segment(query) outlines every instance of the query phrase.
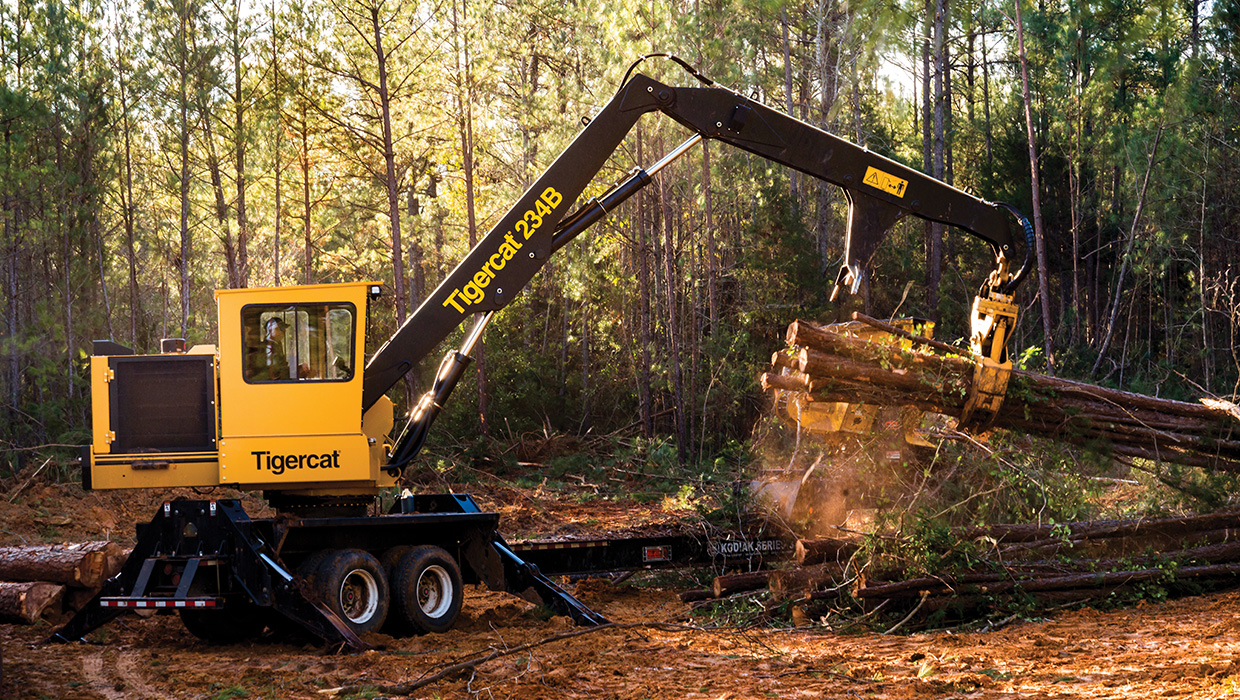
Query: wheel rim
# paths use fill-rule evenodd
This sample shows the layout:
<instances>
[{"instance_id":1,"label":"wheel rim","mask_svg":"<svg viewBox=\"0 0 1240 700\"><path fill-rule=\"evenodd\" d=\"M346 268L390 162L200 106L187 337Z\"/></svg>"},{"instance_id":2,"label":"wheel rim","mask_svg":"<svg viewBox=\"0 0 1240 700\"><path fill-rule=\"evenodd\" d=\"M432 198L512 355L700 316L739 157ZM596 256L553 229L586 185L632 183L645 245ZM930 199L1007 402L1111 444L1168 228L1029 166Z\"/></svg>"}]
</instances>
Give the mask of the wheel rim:
<instances>
[{"instance_id":1,"label":"wheel rim","mask_svg":"<svg viewBox=\"0 0 1240 700\"><path fill-rule=\"evenodd\" d=\"M347 574L342 581L339 596L340 607L345 616L352 622L358 624L367 622L374 616L379 604L379 595L378 584L371 572L364 569L354 569Z\"/></svg>"},{"instance_id":2,"label":"wheel rim","mask_svg":"<svg viewBox=\"0 0 1240 700\"><path fill-rule=\"evenodd\" d=\"M442 566L432 565L424 569L419 576L417 584L417 596L419 608L430 618L441 618L447 613L451 606L454 591L452 581L448 573Z\"/></svg>"}]
</instances>

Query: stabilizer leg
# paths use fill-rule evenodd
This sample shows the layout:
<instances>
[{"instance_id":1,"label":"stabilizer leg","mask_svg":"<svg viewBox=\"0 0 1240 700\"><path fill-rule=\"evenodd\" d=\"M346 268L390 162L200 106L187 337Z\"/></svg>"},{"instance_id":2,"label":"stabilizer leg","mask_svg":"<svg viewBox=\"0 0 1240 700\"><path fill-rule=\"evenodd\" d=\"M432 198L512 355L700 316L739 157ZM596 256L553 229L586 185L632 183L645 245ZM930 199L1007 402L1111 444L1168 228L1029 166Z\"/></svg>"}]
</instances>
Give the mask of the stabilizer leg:
<instances>
[{"instance_id":1,"label":"stabilizer leg","mask_svg":"<svg viewBox=\"0 0 1240 700\"><path fill-rule=\"evenodd\" d=\"M482 580L491 590L509 592L532 602L545 604L557 613L570 616L577 625L590 626L609 624L609 620L595 612L539 571L538 567L523 560L507 546L502 538L497 533L491 541L472 540L465 549L465 557Z\"/></svg>"}]
</instances>

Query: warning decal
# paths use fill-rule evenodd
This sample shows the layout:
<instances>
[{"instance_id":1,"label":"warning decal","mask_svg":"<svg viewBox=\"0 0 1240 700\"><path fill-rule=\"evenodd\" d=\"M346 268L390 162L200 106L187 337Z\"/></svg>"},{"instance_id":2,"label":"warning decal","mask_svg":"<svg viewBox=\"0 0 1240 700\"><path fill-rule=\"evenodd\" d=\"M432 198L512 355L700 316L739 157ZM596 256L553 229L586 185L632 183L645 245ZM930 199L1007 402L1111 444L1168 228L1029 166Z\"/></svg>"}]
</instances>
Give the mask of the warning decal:
<instances>
[{"instance_id":1,"label":"warning decal","mask_svg":"<svg viewBox=\"0 0 1240 700\"><path fill-rule=\"evenodd\" d=\"M882 171L870 166L867 170L863 179L864 183L878 189L889 193L899 197L903 197L907 187L908 181Z\"/></svg>"}]
</instances>

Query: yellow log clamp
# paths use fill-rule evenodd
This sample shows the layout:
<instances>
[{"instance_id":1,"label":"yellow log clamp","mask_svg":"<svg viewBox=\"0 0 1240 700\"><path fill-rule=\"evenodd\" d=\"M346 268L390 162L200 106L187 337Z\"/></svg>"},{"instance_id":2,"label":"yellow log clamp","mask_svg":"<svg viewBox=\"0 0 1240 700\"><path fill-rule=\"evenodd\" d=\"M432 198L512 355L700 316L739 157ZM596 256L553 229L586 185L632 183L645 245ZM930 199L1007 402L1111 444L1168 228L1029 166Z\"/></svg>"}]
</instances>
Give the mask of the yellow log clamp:
<instances>
[{"instance_id":1,"label":"yellow log clamp","mask_svg":"<svg viewBox=\"0 0 1240 700\"><path fill-rule=\"evenodd\" d=\"M1016 321L1018 309L1011 296L992 291L985 296L975 296L972 315L971 347L977 356L972 381L959 422L960 429L972 432L983 432L992 424L1002 404L1010 377L1012 365L1006 351L1007 342Z\"/></svg>"}]
</instances>

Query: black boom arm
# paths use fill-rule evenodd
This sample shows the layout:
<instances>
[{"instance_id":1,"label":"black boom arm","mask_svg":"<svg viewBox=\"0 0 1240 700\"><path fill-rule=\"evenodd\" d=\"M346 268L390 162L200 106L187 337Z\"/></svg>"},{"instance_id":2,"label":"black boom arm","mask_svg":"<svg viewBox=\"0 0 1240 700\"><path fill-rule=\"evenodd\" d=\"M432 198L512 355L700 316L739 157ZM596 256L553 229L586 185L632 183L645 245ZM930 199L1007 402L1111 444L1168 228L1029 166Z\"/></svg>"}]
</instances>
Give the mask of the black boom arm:
<instances>
[{"instance_id":1,"label":"black boom arm","mask_svg":"<svg viewBox=\"0 0 1240 700\"><path fill-rule=\"evenodd\" d=\"M1004 205L990 203L720 86L673 88L639 73L632 76L600 112L370 360L364 376L363 410L367 409L471 315L498 310L508 304L547 262L549 255L651 181L653 173L702 137L716 139L837 185L845 191L849 207L844 266L838 281L857 286L864 268L890 227L908 214L961 228L991 244L1003 271L1012 253L1011 218ZM661 111L695 133L676 153L648 170L633 170L624 181L570 215L568 211L644 113ZM1005 293L1016 286L1030 267L1028 254L1017 275L1000 274Z\"/></svg>"}]
</instances>

